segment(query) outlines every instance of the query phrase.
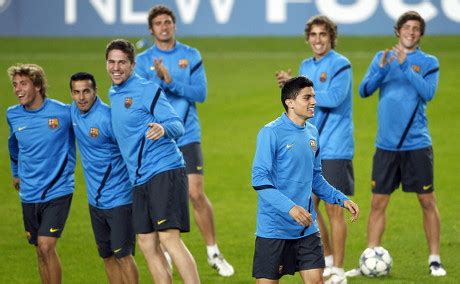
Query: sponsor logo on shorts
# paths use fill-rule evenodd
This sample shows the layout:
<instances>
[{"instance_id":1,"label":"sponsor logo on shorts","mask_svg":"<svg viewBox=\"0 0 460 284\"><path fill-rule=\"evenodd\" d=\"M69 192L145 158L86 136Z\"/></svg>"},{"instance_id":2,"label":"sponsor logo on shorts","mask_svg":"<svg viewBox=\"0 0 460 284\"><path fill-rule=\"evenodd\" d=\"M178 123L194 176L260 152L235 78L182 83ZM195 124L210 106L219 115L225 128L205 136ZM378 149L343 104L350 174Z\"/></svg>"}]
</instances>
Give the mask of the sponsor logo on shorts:
<instances>
[{"instance_id":1,"label":"sponsor logo on shorts","mask_svg":"<svg viewBox=\"0 0 460 284\"><path fill-rule=\"evenodd\" d=\"M126 97L124 103L125 108L130 108L133 102L133 101L132 97Z\"/></svg>"},{"instance_id":2,"label":"sponsor logo on shorts","mask_svg":"<svg viewBox=\"0 0 460 284\"><path fill-rule=\"evenodd\" d=\"M316 140L312 139L310 139L309 142L310 146L314 153L315 151L316 153L317 148L317 144Z\"/></svg>"},{"instance_id":3,"label":"sponsor logo on shorts","mask_svg":"<svg viewBox=\"0 0 460 284\"><path fill-rule=\"evenodd\" d=\"M49 229L50 233L54 233L60 230L60 228L51 228Z\"/></svg>"},{"instance_id":4,"label":"sponsor logo on shorts","mask_svg":"<svg viewBox=\"0 0 460 284\"><path fill-rule=\"evenodd\" d=\"M180 59L178 63L179 67L181 68L185 68L187 67L189 63L187 59Z\"/></svg>"},{"instance_id":5,"label":"sponsor logo on shorts","mask_svg":"<svg viewBox=\"0 0 460 284\"><path fill-rule=\"evenodd\" d=\"M320 82L325 82L327 79L327 73L326 72L322 72L320 76Z\"/></svg>"},{"instance_id":6,"label":"sponsor logo on shorts","mask_svg":"<svg viewBox=\"0 0 460 284\"><path fill-rule=\"evenodd\" d=\"M424 189L425 191L430 189L431 187L432 189L432 184L428 184L430 185L425 185L422 187L423 191Z\"/></svg>"},{"instance_id":7,"label":"sponsor logo on shorts","mask_svg":"<svg viewBox=\"0 0 460 284\"><path fill-rule=\"evenodd\" d=\"M195 168L199 171L203 170L203 166L198 166Z\"/></svg>"},{"instance_id":8,"label":"sponsor logo on shorts","mask_svg":"<svg viewBox=\"0 0 460 284\"><path fill-rule=\"evenodd\" d=\"M122 249L123 248L119 248L117 249L116 249L112 252L116 253L120 252Z\"/></svg>"},{"instance_id":9,"label":"sponsor logo on shorts","mask_svg":"<svg viewBox=\"0 0 460 284\"><path fill-rule=\"evenodd\" d=\"M58 118L51 118L49 119L48 120L48 124L49 128L54 129L55 129L59 126L59 122Z\"/></svg>"},{"instance_id":10,"label":"sponsor logo on shorts","mask_svg":"<svg viewBox=\"0 0 460 284\"><path fill-rule=\"evenodd\" d=\"M286 147L287 149L291 149L294 145L295 144L287 144Z\"/></svg>"},{"instance_id":11,"label":"sponsor logo on shorts","mask_svg":"<svg viewBox=\"0 0 460 284\"><path fill-rule=\"evenodd\" d=\"M168 220L166 219L162 219L157 221L157 225L160 225L166 222Z\"/></svg>"}]
</instances>

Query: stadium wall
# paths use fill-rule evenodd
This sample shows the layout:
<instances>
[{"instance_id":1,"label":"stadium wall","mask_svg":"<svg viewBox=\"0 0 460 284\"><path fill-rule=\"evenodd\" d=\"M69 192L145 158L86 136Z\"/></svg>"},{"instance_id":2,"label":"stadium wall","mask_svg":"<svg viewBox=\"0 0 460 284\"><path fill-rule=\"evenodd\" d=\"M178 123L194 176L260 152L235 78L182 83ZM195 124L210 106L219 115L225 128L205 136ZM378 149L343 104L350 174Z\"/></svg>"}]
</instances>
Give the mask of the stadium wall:
<instances>
[{"instance_id":1,"label":"stadium wall","mask_svg":"<svg viewBox=\"0 0 460 284\"><path fill-rule=\"evenodd\" d=\"M167 0L163 1L139 0L0 0L0 36L142 36L147 33L146 18L148 9L155 4L162 3L172 8L177 16L178 36L289 36L302 34L306 19L318 13L327 15L339 24L339 32L343 35L388 35L393 33L390 28L398 16L408 10L416 10L428 21L427 34L460 34L460 0L285 0Z\"/></svg>"}]
</instances>

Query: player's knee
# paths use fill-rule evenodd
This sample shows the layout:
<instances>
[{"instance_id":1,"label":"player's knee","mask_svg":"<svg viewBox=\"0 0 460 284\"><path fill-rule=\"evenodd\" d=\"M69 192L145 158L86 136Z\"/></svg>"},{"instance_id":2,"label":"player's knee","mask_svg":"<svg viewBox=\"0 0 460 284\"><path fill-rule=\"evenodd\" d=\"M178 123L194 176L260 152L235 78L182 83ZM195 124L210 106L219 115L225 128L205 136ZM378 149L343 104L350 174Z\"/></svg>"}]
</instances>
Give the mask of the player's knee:
<instances>
[{"instance_id":1,"label":"player's knee","mask_svg":"<svg viewBox=\"0 0 460 284\"><path fill-rule=\"evenodd\" d=\"M143 236L141 233L139 236L138 234L137 242L139 246L142 251L146 251L150 250L154 248L154 242L150 236Z\"/></svg>"},{"instance_id":2,"label":"player's knee","mask_svg":"<svg viewBox=\"0 0 460 284\"><path fill-rule=\"evenodd\" d=\"M39 256L46 259L51 253L54 253L55 247L56 246L52 243L45 241L38 241L38 248Z\"/></svg>"},{"instance_id":3,"label":"player's knee","mask_svg":"<svg viewBox=\"0 0 460 284\"><path fill-rule=\"evenodd\" d=\"M436 210L437 207L436 202L436 201L431 194L429 197L429 195L423 196L424 195L420 195L418 196L420 204L423 210L428 211Z\"/></svg>"},{"instance_id":4,"label":"player's knee","mask_svg":"<svg viewBox=\"0 0 460 284\"><path fill-rule=\"evenodd\" d=\"M189 188L189 196L194 206L197 205L197 206L204 202L205 198L204 192L203 192L202 188L197 188L191 189L193 188Z\"/></svg>"}]
</instances>

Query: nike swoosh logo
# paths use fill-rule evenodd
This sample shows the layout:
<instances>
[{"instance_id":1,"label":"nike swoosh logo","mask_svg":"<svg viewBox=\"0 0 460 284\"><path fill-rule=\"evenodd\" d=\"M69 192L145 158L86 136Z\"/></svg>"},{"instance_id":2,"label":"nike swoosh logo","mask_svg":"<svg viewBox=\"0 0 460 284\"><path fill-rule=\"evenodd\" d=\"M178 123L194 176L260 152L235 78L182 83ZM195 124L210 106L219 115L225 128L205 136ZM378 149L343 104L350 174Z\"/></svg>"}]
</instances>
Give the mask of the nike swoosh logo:
<instances>
[{"instance_id":1,"label":"nike swoosh logo","mask_svg":"<svg viewBox=\"0 0 460 284\"><path fill-rule=\"evenodd\" d=\"M115 250L112 252L116 253L120 252L122 249L123 248L120 248Z\"/></svg>"},{"instance_id":2,"label":"nike swoosh logo","mask_svg":"<svg viewBox=\"0 0 460 284\"><path fill-rule=\"evenodd\" d=\"M432 186L432 184L428 185L422 187L424 191L425 190L429 190Z\"/></svg>"},{"instance_id":3,"label":"nike swoosh logo","mask_svg":"<svg viewBox=\"0 0 460 284\"><path fill-rule=\"evenodd\" d=\"M27 128L26 126L22 127L20 127L19 126L18 131L21 131Z\"/></svg>"},{"instance_id":4,"label":"nike swoosh logo","mask_svg":"<svg viewBox=\"0 0 460 284\"><path fill-rule=\"evenodd\" d=\"M202 170L204 168L201 166L197 166L197 168L196 166L197 170Z\"/></svg>"},{"instance_id":5,"label":"nike swoosh logo","mask_svg":"<svg viewBox=\"0 0 460 284\"><path fill-rule=\"evenodd\" d=\"M166 222L167 219L161 219L163 220L159 220L157 221L157 225L160 225Z\"/></svg>"},{"instance_id":6,"label":"nike swoosh logo","mask_svg":"<svg viewBox=\"0 0 460 284\"><path fill-rule=\"evenodd\" d=\"M292 148L294 145L295 144L287 144L286 147L288 149Z\"/></svg>"},{"instance_id":7,"label":"nike swoosh logo","mask_svg":"<svg viewBox=\"0 0 460 284\"><path fill-rule=\"evenodd\" d=\"M52 233L56 232L60 230L59 228L50 228L50 230L48 230Z\"/></svg>"}]
</instances>

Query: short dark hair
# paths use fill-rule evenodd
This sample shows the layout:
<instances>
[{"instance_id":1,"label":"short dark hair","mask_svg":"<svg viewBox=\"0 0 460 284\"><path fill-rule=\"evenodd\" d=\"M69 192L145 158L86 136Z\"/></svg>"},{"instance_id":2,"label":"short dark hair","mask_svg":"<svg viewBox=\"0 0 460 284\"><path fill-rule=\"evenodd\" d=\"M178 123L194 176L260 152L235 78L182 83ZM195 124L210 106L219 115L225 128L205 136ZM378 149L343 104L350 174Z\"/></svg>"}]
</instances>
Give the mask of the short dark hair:
<instances>
[{"instance_id":1,"label":"short dark hair","mask_svg":"<svg viewBox=\"0 0 460 284\"><path fill-rule=\"evenodd\" d=\"M108 59L108 55L110 51L115 50L119 50L126 54L129 60L133 63L135 62L135 49L133 44L127 40L123 39L114 39L106 46L106 50L105 54L106 60Z\"/></svg>"},{"instance_id":2,"label":"short dark hair","mask_svg":"<svg viewBox=\"0 0 460 284\"><path fill-rule=\"evenodd\" d=\"M320 26L324 25L330 37L331 43L331 48L334 49L337 43L337 37L338 33L337 30L337 26L331 19L326 16L322 15L318 15L311 17L307 22L304 30L306 38L307 42L308 41L308 37L313 25L320 25Z\"/></svg>"},{"instance_id":3,"label":"short dark hair","mask_svg":"<svg viewBox=\"0 0 460 284\"><path fill-rule=\"evenodd\" d=\"M418 21L420 24L421 34L423 37L425 30L426 25L425 21L419 13L415 11L408 11L401 15L398 19L394 27L395 33L397 37L399 32L401 28L407 21L412 20Z\"/></svg>"},{"instance_id":4,"label":"short dark hair","mask_svg":"<svg viewBox=\"0 0 460 284\"><path fill-rule=\"evenodd\" d=\"M296 99L296 98L301 90L307 87L313 87L314 85L312 81L306 77L304 76L297 76L299 77L294 77L286 81L281 91L281 101L286 111L288 110L288 108L285 102L288 99Z\"/></svg>"},{"instance_id":5,"label":"short dark hair","mask_svg":"<svg viewBox=\"0 0 460 284\"><path fill-rule=\"evenodd\" d=\"M44 99L47 95L47 82L45 73L42 67L36 64L28 64L18 63L8 68L7 72L11 81L11 83L16 75L25 76L29 78L32 82L34 86L40 88L40 94Z\"/></svg>"},{"instance_id":6,"label":"short dark hair","mask_svg":"<svg viewBox=\"0 0 460 284\"><path fill-rule=\"evenodd\" d=\"M158 16L164 14L165 14L171 17L174 24L175 22L176 24L176 19L174 13L171 9L166 6L162 5L155 5L149 10L147 19L149 28L152 28L152 20Z\"/></svg>"},{"instance_id":7,"label":"short dark hair","mask_svg":"<svg viewBox=\"0 0 460 284\"><path fill-rule=\"evenodd\" d=\"M89 80L91 81L93 90L96 90L96 82L94 77L92 74L85 72L80 72L73 74L70 79L69 86L70 84L70 89L72 92L72 82L77 81L82 81Z\"/></svg>"}]
</instances>

